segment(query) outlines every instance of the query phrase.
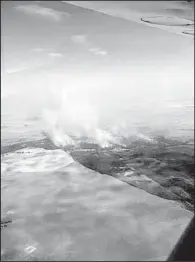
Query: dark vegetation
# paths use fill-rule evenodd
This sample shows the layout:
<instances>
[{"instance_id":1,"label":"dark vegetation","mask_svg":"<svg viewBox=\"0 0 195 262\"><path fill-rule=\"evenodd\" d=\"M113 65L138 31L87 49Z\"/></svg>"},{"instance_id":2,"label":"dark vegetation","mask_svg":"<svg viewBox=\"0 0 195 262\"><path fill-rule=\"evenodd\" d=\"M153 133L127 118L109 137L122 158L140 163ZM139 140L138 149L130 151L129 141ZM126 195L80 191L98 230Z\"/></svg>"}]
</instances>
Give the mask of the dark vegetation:
<instances>
[{"instance_id":1,"label":"dark vegetation","mask_svg":"<svg viewBox=\"0 0 195 262\"><path fill-rule=\"evenodd\" d=\"M129 184L142 189L150 193L166 199L175 200L180 202L188 209L192 211L194 210L194 147L193 143L188 141L182 143L176 140L166 139L162 137L156 138L156 143L147 143L143 141L133 141L125 148L119 148L116 152L113 148L107 149L96 149L88 151L74 150L71 153L74 158L83 165L100 173L110 175L119 179Z\"/></svg>"}]
</instances>

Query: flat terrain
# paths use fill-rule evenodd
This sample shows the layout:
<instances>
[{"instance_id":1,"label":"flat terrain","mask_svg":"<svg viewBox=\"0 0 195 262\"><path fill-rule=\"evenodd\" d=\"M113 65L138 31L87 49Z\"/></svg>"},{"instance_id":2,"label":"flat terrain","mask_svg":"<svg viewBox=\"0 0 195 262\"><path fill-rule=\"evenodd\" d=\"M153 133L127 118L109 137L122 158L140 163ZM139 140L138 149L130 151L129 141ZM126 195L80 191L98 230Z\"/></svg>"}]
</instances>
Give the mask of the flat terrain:
<instances>
[{"instance_id":1,"label":"flat terrain","mask_svg":"<svg viewBox=\"0 0 195 262\"><path fill-rule=\"evenodd\" d=\"M2 167L4 167L1 180L1 192L2 196L1 223L2 228L1 237L1 260L6 261L26 260L30 261L49 260L72 260L124 260L129 261L150 259L155 260L159 257L167 257L176 243L192 217L193 213L182 208L180 204L154 196L110 176L101 174L84 167L75 161L67 154L61 150L48 150L27 148L2 156Z\"/></svg>"}]
</instances>

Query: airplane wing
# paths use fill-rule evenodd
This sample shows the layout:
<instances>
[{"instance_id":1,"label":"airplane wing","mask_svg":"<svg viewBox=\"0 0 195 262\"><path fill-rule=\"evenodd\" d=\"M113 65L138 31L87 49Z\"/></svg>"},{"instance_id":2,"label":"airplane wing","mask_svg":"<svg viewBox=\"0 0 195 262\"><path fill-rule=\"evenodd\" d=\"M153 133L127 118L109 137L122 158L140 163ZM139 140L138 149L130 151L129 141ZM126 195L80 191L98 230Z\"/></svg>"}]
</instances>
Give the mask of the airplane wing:
<instances>
[{"instance_id":1,"label":"airplane wing","mask_svg":"<svg viewBox=\"0 0 195 262\"><path fill-rule=\"evenodd\" d=\"M187 36L194 36L194 19L193 2L191 3L175 1L125 1L62 1L67 3L87 9L102 13L108 15L128 20L137 23L157 28L177 34L181 34Z\"/></svg>"}]
</instances>

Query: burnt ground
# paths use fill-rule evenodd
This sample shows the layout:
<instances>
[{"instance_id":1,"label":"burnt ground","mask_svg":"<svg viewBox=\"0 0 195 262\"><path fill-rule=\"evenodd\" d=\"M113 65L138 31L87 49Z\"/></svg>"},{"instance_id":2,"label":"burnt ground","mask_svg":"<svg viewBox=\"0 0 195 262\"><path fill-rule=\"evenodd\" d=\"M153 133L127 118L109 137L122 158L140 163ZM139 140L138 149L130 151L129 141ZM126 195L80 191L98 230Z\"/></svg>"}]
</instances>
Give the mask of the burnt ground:
<instances>
[{"instance_id":1,"label":"burnt ground","mask_svg":"<svg viewBox=\"0 0 195 262\"><path fill-rule=\"evenodd\" d=\"M73 150L71 153L72 157L83 165L100 173L109 175L121 180L131 185L144 190L150 193L166 199L175 200L181 202L185 208L194 211L194 144L188 141L184 142L159 137L156 143L149 143L142 141L133 141L125 148L111 149L77 150Z\"/></svg>"}]
</instances>

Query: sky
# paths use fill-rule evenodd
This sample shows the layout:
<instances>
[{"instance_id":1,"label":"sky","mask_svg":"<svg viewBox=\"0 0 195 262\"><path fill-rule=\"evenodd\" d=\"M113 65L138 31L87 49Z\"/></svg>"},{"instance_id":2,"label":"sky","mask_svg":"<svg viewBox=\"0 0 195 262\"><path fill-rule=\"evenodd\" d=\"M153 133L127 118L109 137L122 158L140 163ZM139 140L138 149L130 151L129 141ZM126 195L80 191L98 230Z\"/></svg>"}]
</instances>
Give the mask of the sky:
<instances>
[{"instance_id":1,"label":"sky","mask_svg":"<svg viewBox=\"0 0 195 262\"><path fill-rule=\"evenodd\" d=\"M92 119L95 115L105 123L109 118L113 121L123 113L139 108L140 112L135 116L130 117L138 119L141 114L140 122L146 119L145 111L149 112L147 116L150 121L155 122L150 110L155 107L157 113L162 114L162 110L169 111L171 106L180 106L193 103L193 37L187 37L135 22L128 18L122 18L91 10L64 2L18 1L1 1L1 40L2 114L15 114L35 117L41 114L48 107L62 112L67 111L71 112L69 118L84 106L88 106L83 115L90 111L94 111ZM156 9L149 12L148 6L134 3L129 8L126 2L121 2L121 8L128 10L134 19L135 14L147 15L156 14ZM113 7L113 3L118 12L122 12L116 2L111 2L112 6L106 5L108 9ZM165 125L169 124L171 120L165 117ZM69 96L65 90L71 90ZM82 116L78 121L84 121Z\"/></svg>"}]
</instances>

